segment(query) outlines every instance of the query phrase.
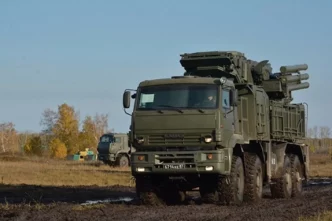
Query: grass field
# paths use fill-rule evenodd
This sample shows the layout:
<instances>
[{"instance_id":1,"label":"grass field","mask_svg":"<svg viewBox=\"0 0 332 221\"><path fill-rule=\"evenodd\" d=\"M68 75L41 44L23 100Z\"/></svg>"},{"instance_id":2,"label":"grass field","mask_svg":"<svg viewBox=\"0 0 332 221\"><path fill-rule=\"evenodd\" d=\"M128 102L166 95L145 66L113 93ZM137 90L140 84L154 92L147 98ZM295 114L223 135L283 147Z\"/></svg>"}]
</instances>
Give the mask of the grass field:
<instances>
[{"instance_id":1,"label":"grass field","mask_svg":"<svg viewBox=\"0 0 332 221\"><path fill-rule=\"evenodd\" d=\"M102 186L117 185L132 185L131 179L130 168L121 169L119 168L113 168L107 165L102 164L98 162L81 162L62 160L55 160L42 158L6 155L0 155L0 182L3 184L28 184L32 185L73 186L79 186L83 185L87 186L92 185ZM332 159L327 155L310 155L310 176L319 177L332 176Z\"/></svg>"},{"instance_id":2,"label":"grass field","mask_svg":"<svg viewBox=\"0 0 332 221\"><path fill-rule=\"evenodd\" d=\"M301 217L300 216L299 221L331 221L332 219L332 211L327 211L325 212L320 214L314 217Z\"/></svg>"},{"instance_id":3,"label":"grass field","mask_svg":"<svg viewBox=\"0 0 332 221\"><path fill-rule=\"evenodd\" d=\"M110 166L95 162L79 162L63 160L54 160L48 159L11 156L6 155L6 156L0 156L0 182L3 184L25 184L34 185L57 186L86 186L95 185L99 186L122 185L131 185L131 181L130 168L121 169L119 168L111 168Z\"/></svg>"},{"instance_id":4,"label":"grass field","mask_svg":"<svg viewBox=\"0 0 332 221\"><path fill-rule=\"evenodd\" d=\"M325 176L332 177L332 161L331 157L327 154L311 154L310 157L310 176L314 176L323 177Z\"/></svg>"}]
</instances>

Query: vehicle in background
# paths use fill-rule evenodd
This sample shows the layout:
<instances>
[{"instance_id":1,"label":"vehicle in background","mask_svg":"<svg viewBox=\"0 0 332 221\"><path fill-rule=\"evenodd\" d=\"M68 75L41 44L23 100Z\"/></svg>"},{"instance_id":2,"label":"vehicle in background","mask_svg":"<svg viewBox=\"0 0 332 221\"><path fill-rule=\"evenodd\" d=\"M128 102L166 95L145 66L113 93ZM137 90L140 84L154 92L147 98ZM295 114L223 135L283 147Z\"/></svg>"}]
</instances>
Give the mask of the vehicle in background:
<instances>
[{"instance_id":1,"label":"vehicle in background","mask_svg":"<svg viewBox=\"0 0 332 221\"><path fill-rule=\"evenodd\" d=\"M89 148L84 149L86 150L79 151L75 154L67 156L68 161L69 160L78 161L95 161L97 158L97 154L94 153L92 149L91 151Z\"/></svg>"},{"instance_id":2,"label":"vehicle in background","mask_svg":"<svg viewBox=\"0 0 332 221\"><path fill-rule=\"evenodd\" d=\"M130 145L128 134L124 133L106 133L101 136L98 145L97 149L98 153L98 160L102 162L111 166L114 166L127 167L130 165L131 153L133 151Z\"/></svg>"}]
</instances>

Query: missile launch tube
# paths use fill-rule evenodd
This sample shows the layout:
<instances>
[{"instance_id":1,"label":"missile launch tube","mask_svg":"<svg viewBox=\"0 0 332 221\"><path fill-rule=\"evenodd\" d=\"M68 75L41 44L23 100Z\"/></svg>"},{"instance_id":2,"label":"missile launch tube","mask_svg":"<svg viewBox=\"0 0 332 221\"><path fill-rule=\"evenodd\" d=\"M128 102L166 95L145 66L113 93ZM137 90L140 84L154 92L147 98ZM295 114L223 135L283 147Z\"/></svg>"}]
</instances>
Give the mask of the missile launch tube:
<instances>
[{"instance_id":1,"label":"missile launch tube","mask_svg":"<svg viewBox=\"0 0 332 221\"><path fill-rule=\"evenodd\" d=\"M302 70L306 70L308 69L308 65L306 64L299 64L301 65L285 66L281 66L280 68L280 72L283 73L292 73L297 72Z\"/></svg>"},{"instance_id":2,"label":"missile launch tube","mask_svg":"<svg viewBox=\"0 0 332 221\"><path fill-rule=\"evenodd\" d=\"M289 85L288 87L288 91L293 91L303 89L309 88L310 84L307 82L303 83L294 85Z\"/></svg>"},{"instance_id":3,"label":"missile launch tube","mask_svg":"<svg viewBox=\"0 0 332 221\"><path fill-rule=\"evenodd\" d=\"M287 83L301 81L301 80L305 80L309 79L309 76L306 72L305 74L293 75L283 76L283 82Z\"/></svg>"}]
</instances>

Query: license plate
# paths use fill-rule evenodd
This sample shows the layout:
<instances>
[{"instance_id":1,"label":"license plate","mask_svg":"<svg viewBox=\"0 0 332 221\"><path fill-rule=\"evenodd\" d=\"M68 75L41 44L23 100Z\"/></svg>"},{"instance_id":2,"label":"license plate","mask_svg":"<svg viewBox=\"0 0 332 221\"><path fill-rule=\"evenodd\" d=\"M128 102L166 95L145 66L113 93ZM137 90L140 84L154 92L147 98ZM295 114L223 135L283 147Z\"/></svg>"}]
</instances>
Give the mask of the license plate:
<instances>
[{"instance_id":1,"label":"license plate","mask_svg":"<svg viewBox=\"0 0 332 221\"><path fill-rule=\"evenodd\" d=\"M174 164L176 165L172 164L174 165L164 165L164 169L184 169L185 168L185 164Z\"/></svg>"}]
</instances>

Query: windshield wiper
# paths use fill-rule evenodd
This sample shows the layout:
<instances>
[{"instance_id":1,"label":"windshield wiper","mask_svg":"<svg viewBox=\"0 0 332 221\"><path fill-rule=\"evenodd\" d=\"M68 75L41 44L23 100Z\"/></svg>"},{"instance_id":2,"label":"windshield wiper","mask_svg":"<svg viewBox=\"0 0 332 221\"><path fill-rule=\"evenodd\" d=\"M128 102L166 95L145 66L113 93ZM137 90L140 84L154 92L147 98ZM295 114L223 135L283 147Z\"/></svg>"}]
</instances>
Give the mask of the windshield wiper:
<instances>
[{"instance_id":1,"label":"windshield wiper","mask_svg":"<svg viewBox=\"0 0 332 221\"><path fill-rule=\"evenodd\" d=\"M146 110L154 110L160 113L163 113L163 111L159 109L155 108L143 108Z\"/></svg>"},{"instance_id":2,"label":"windshield wiper","mask_svg":"<svg viewBox=\"0 0 332 221\"><path fill-rule=\"evenodd\" d=\"M198 107L192 106L186 108L188 108L197 109L200 113L204 113L206 112L202 109Z\"/></svg>"},{"instance_id":3,"label":"windshield wiper","mask_svg":"<svg viewBox=\"0 0 332 221\"><path fill-rule=\"evenodd\" d=\"M183 113L183 111L177 107L176 107L169 105L158 105L158 107L167 107L172 108L176 110L181 113Z\"/></svg>"}]
</instances>

